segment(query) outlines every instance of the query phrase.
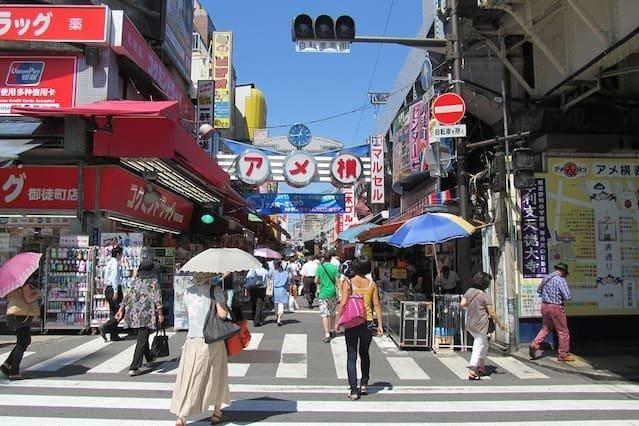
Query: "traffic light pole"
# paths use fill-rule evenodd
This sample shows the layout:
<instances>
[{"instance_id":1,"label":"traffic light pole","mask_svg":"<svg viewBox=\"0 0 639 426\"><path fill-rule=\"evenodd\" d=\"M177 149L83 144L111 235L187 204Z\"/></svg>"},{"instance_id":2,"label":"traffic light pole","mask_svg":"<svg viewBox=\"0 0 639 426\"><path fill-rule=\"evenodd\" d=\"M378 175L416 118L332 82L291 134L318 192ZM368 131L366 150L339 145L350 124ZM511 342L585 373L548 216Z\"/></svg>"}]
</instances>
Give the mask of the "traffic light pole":
<instances>
[{"instance_id":1,"label":"traffic light pole","mask_svg":"<svg viewBox=\"0 0 639 426\"><path fill-rule=\"evenodd\" d=\"M448 41L444 39L426 38L389 37L385 36L356 36L350 42L371 43L397 44L411 47L433 49L431 50L440 49L445 50L448 43Z\"/></svg>"}]
</instances>

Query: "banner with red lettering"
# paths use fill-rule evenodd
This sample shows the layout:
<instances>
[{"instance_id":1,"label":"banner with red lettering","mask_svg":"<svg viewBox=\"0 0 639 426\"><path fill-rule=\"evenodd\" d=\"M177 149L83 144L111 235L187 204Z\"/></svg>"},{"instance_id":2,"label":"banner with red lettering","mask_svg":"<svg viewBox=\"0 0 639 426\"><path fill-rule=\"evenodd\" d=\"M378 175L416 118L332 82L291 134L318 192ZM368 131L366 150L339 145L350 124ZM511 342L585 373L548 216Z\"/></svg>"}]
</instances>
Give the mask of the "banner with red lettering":
<instances>
[{"instance_id":1,"label":"banner with red lettering","mask_svg":"<svg viewBox=\"0 0 639 426\"><path fill-rule=\"evenodd\" d=\"M33 166L20 168L16 167L0 168L0 209L65 210L75 210L78 206L78 184L79 178L78 168L74 166L59 166L43 167Z\"/></svg>"},{"instance_id":2,"label":"banner with red lettering","mask_svg":"<svg viewBox=\"0 0 639 426\"><path fill-rule=\"evenodd\" d=\"M385 181L384 158L384 136L382 135L371 137L370 161L371 167L371 187L370 200L371 204L385 204Z\"/></svg>"}]
</instances>

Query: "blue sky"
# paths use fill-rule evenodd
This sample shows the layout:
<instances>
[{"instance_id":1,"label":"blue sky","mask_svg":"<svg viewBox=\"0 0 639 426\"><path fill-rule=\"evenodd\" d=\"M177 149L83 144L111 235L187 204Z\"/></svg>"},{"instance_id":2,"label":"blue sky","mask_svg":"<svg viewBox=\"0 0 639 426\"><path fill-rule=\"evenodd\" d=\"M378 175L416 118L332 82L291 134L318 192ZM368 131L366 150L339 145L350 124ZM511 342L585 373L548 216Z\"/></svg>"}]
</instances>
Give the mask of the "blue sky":
<instances>
[{"instance_id":1,"label":"blue sky","mask_svg":"<svg viewBox=\"0 0 639 426\"><path fill-rule=\"evenodd\" d=\"M314 120L352 110L364 105L379 46L375 44L353 44L350 54L328 54L296 53L291 38L290 28L292 19L302 12L314 17L324 13L334 17L344 14L352 16L356 23L357 35L382 35L391 4L392 8L387 35L416 36L422 20L422 0L244 0L224 1L202 0L218 30L229 30L234 32L234 62L238 83L253 83L265 93L268 107L268 127ZM370 109L363 112L359 129L356 133L360 112L326 122L309 125L312 134L336 139L348 146L364 143L374 129L375 109ZM408 47L384 45L375 73L371 91L390 91L408 52ZM271 135L282 135L288 132L288 127L269 130Z\"/></svg>"}]
</instances>

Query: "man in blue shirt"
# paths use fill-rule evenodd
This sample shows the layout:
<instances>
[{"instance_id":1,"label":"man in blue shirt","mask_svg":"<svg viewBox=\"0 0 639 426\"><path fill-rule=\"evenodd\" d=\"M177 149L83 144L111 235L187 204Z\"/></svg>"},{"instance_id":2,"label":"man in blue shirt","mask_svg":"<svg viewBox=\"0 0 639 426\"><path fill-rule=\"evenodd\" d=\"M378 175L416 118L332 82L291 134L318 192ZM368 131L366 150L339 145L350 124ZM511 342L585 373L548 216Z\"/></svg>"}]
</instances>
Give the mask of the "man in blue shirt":
<instances>
[{"instance_id":1,"label":"man in blue shirt","mask_svg":"<svg viewBox=\"0 0 639 426\"><path fill-rule=\"evenodd\" d=\"M536 359L536 352L549 333L555 331L559 339L558 360L564 362L571 362L575 360L568 352L569 348L570 337L564 303L572 299L572 297L565 277L569 275L567 263L557 263L554 268L554 272L543 279L537 288L537 292L540 296L542 300L541 312L543 326L529 348L529 354L531 359Z\"/></svg>"}]
</instances>

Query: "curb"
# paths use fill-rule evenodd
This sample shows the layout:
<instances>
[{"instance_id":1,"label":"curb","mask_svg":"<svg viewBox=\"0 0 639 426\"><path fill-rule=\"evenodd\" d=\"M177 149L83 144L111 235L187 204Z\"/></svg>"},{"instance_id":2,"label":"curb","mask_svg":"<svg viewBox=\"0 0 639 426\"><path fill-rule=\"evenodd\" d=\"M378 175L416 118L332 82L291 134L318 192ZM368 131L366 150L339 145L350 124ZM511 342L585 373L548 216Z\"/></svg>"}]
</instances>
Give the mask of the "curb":
<instances>
[{"instance_id":1,"label":"curb","mask_svg":"<svg viewBox=\"0 0 639 426\"><path fill-rule=\"evenodd\" d=\"M533 364L537 366L546 368L555 371L565 373L580 375L595 379L620 380L627 380L624 378L614 373L608 374L603 374L597 373L593 371L584 371L578 370L571 368L564 368L559 365L555 365L546 363L540 363L535 360L531 360L528 356L523 355L518 352L508 354L512 357L521 361Z\"/></svg>"}]
</instances>

